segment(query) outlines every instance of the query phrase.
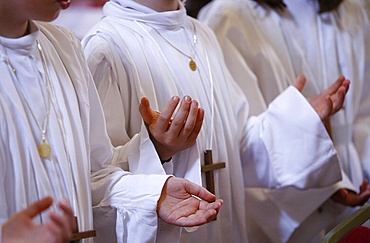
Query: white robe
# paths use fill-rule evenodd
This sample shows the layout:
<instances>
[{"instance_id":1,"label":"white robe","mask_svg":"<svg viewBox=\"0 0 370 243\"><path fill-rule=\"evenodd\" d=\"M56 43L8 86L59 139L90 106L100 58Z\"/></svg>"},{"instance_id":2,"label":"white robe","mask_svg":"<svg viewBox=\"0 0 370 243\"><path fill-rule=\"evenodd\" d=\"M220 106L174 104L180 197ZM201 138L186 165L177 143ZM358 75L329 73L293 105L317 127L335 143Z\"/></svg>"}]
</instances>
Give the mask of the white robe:
<instances>
[{"instance_id":1,"label":"white robe","mask_svg":"<svg viewBox=\"0 0 370 243\"><path fill-rule=\"evenodd\" d=\"M334 78L343 75L351 81L350 89L346 96L344 107L338 114L331 118L331 124L334 143L339 155L342 168L357 187L364 178L370 179L370 153L368 149L370 145L370 99L369 95L370 89L370 27L363 0L344 0L337 11L320 15L316 14L318 7L313 3L307 3L301 0L297 1L287 0L286 4L295 21L294 25L282 17L281 24L285 29L290 29L285 33L288 46L297 41L303 48L308 63L312 70L313 79L317 89L322 90L330 85ZM300 67L295 67L296 72L301 72ZM289 36L296 36L295 40Z\"/></svg>"},{"instance_id":2,"label":"white robe","mask_svg":"<svg viewBox=\"0 0 370 243\"><path fill-rule=\"evenodd\" d=\"M288 20L283 21L281 16L274 11L260 7L257 3L247 0L238 1L216 0L201 10L198 18L208 25L215 31L224 52L226 61L234 77L248 97L253 100L254 108L250 109L257 114L261 113L264 109L277 95L283 91L285 86L291 83L299 73L304 73L307 77L308 81L303 91L306 96L316 95L320 90L312 80L323 80L314 76L321 72L313 72L309 63L305 58L306 52L297 40L301 33L290 34ZM321 204L339 187L345 187L356 190L347 179L343 182L321 191L314 190L306 191L297 191L291 188L277 191L260 190L258 195L258 189L247 189L247 197L260 205L262 200L267 208L269 204L274 210L266 211L259 205L260 210L256 210L254 206L247 208L247 218L251 219L249 224L254 226L248 231L251 240L268 240L274 242L286 242L295 230L295 236L289 239L294 242L297 236L300 241L304 237L310 238L318 231L334 221L339 211L327 212ZM342 129L346 133L348 129L333 126L334 134L334 141L341 157L341 162L348 161L343 158L349 150L343 148L343 144L347 141L337 135ZM355 78L346 99L346 106L355 108L360 104L352 101L353 93L359 93L358 88L362 86L364 82ZM272 223L268 228L264 219L268 216L285 214L285 218L280 225L281 228L274 228ZM307 13L315 15L314 11L309 11L302 4L306 5L308 1L293 1L302 11L295 11L300 17L295 17L303 22L311 23L300 16ZM243 70L254 74L256 79L246 82L240 74ZM363 178L361 172L356 175L350 174L357 189ZM291 196L292 201L287 199L279 205L279 201L273 196L278 194ZM364 34L360 33L358 39L359 50L363 49ZM351 163L355 162L356 171L359 163L357 151L352 156ZM306 29L304 40L313 35L309 25ZM361 28L365 30L367 21L361 13ZM365 131L369 126L369 121L365 119L360 125ZM339 72L330 74L331 82L339 76ZM359 73L363 73L363 65L356 65ZM305 206L303 202L310 200L310 207ZM332 120L336 119L343 112L339 112ZM288 0L288 11L292 9ZM353 148L353 143L349 142L348 146ZM320 205L320 213L315 211ZM292 200L295 198L301 198L301 201ZM288 211L286 201L290 202ZM364 105L369 103L363 99ZM317 228L312 227L312 221ZM358 57L361 61L362 53ZM269 202L268 198L274 199ZM332 45L329 40L328 45ZM312 58L317 62L317 58ZM345 1L347 5L349 1ZM330 204L329 200L326 204Z\"/></svg>"},{"instance_id":3,"label":"white robe","mask_svg":"<svg viewBox=\"0 0 370 243\"><path fill-rule=\"evenodd\" d=\"M71 32L61 28L57 28L49 24L32 22L31 34L17 39L1 38L4 48L0 47L0 69L1 73L0 100L0 121L1 127L0 150L0 224L4 223L11 215L22 210L30 204L47 196L52 196L56 202L65 197L69 201L78 220L79 231L93 230L92 204L96 210L107 205L106 199L107 195L115 195L114 201L109 202L110 207L120 210L119 215L126 215L126 218L119 217L122 225L129 229L137 229L155 235L157 218L156 213L156 204L167 176L133 175L110 163L127 159L124 147L113 149L107 134L103 113L99 99L82 51L80 43ZM37 38L41 44L46 58L46 62L51 82L51 108L46 136L46 140L51 146L51 156L43 160L38 154L37 147L41 141L41 132L33 117L42 125L46 111L47 97L45 75L36 43ZM148 235L137 235L131 230L124 236L136 242L140 241ZM44 223L49 220L48 213L43 213L34 219L36 223ZM17 79L11 70L8 60L16 69ZM58 206L54 204L51 210L56 210ZM91 238L84 242L92 242Z\"/></svg>"},{"instance_id":4,"label":"white robe","mask_svg":"<svg viewBox=\"0 0 370 243\"><path fill-rule=\"evenodd\" d=\"M301 188L327 186L341 178L336 153L321 121L304 97L295 88L290 87L272 103L267 112L257 117L249 118L249 105L243 93L231 76L223 60L223 56L217 41L211 30L192 18L188 17L182 4L178 11L156 12L133 1L115 0L107 3L103 9L104 17L82 40L87 59L102 101L110 136L114 144L131 144L133 138L148 134L137 109L142 96L148 97L154 109L161 110L172 95L189 95L198 101L205 111L205 119L196 145L175 155L170 163L165 165L165 171L159 162L150 166L136 165L132 159L128 165L132 173L150 173L161 170L165 173L172 173L178 176L184 176L198 182L200 168L199 157L203 164L202 151L212 148L214 162L226 162L226 168L215 171L215 189L217 197L225 201L216 220L191 233L183 231L181 242L247 242L245 212L244 184L265 187L281 187L292 185ZM166 228L157 237L157 242L166 242L177 241L176 229ZM188 64L192 50L194 60L197 64L197 71L191 71ZM191 46L194 31L197 36L197 42L193 51ZM171 240L163 241L164 237L169 237L172 230ZM205 187L204 177L202 181Z\"/></svg>"}]
</instances>

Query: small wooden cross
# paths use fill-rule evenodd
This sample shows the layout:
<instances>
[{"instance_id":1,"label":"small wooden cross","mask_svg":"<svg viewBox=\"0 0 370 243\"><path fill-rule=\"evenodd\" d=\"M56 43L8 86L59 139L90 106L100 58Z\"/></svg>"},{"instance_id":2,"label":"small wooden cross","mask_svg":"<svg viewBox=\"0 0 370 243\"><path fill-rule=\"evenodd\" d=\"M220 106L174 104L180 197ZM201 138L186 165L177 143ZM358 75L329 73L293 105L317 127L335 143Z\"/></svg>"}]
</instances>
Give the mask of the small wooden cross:
<instances>
[{"instance_id":1,"label":"small wooden cross","mask_svg":"<svg viewBox=\"0 0 370 243\"><path fill-rule=\"evenodd\" d=\"M212 151L213 150L206 150L204 153L205 158L204 162L205 166L204 164L201 168L201 172L204 172L206 175L206 186L207 190L214 194L215 194L214 175L213 171L216 170L221 169L226 167L225 163L224 162L218 163L213 164Z\"/></svg>"},{"instance_id":2,"label":"small wooden cross","mask_svg":"<svg viewBox=\"0 0 370 243\"><path fill-rule=\"evenodd\" d=\"M75 217L75 222L76 228L73 233L72 237L70 238L69 243L79 243L82 239L94 237L96 236L96 232L95 230L91 230L82 232L79 232L78 228L78 224L77 217Z\"/></svg>"}]
</instances>

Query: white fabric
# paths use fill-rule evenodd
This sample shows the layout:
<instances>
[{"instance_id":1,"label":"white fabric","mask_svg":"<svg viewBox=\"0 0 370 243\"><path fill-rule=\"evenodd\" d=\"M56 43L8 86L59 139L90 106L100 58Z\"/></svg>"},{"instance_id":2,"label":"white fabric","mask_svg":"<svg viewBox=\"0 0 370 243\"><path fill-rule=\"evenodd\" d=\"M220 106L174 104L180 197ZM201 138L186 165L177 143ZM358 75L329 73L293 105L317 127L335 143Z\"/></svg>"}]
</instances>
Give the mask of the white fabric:
<instances>
[{"instance_id":1,"label":"white fabric","mask_svg":"<svg viewBox=\"0 0 370 243\"><path fill-rule=\"evenodd\" d=\"M127 218L120 217L124 226L141 228L146 231L156 231L156 224L140 224L145 220L157 221L156 204L167 176L150 176L138 175L134 176L118 167L111 165L113 158L114 164L126 158L123 148L113 149L106 132L104 119L100 102L83 54L80 43L70 31L47 24L40 23L32 24L32 34L16 39L1 38L4 48L0 47L0 65L1 75L0 98L0 119L1 129L0 152L0 223L4 223L12 214L18 212L37 200L49 195L56 201L65 198L71 203L74 213L78 217L79 231L93 230L92 204L98 210L101 205L106 206L105 197L112 194L116 200L109 205L119 210L119 215L126 214ZM46 112L44 100L47 100L45 75L36 43L37 38L40 42L46 57L47 68L50 74L51 84L51 107L49 123L46 136L47 141L51 146L52 152L49 158L41 159L37 151L37 146L41 140L41 132L34 120L26 101L30 104L38 122L42 123ZM43 223L49 220L48 214L44 213L39 217L34 218L36 223ZM137 242L142 236L126 233L125 237ZM17 79L13 74L9 66L8 61L16 68ZM92 183L92 194L90 188L90 175ZM54 204L52 210L58 209ZM92 242L92 238L85 241Z\"/></svg>"},{"instance_id":2,"label":"white fabric","mask_svg":"<svg viewBox=\"0 0 370 243\"><path fill-rule=\"evenodd\" d=\"M294 27L290 27L293 33L287 33L287 36L296 36L299 43L303 47L309 64L312 69L313 79L320 90L329 86L333 79L341 74L351 80L351 85L344 105L344 109L331 119L333 138L336 148L341 159L341 166L355 185L361 184L365 174L365 178L369 179L369 170L370 154L368 150L370 143L370 99L369 95L370 89L370 53L369 48L370 35L369 22L365 10L365 6L361 0L345 0L336 12L328 13L318 16L316 12L318 7L313 4L308 4L304 1L287 1L289 10L295 21ZM291 44L292 38L286 37L288 44ZM301 72L300 67L296 67L297 72ZM282 21L282 26L284 27L286 21Z\"/></svg>"},{"instance_id":3,"label":"white fabric","mask_svg":"<svg viewBox=\"0 0 370 243\"><path fill-rule=\"evenodd\" d=\"M214 172L216 195L225 201L216 220L191 233L183 231L181 242L247 242L245 212L244 183L255 186L279 188L290 184L300 188L328 186L341 178L335 150L319 118L301 94L295 88L290 87L274 101L265 114L248 119L249 105L239 86L233 80L223 60L222 52L214 35L208 28L186 15L185 8L181 5L179 10L159 13L129 0L112 0L103 7L104 17L87 35L82 41L85 53L104 107L109 133L113 142L117 144L131 143L130 139L146 134L138 108L141 97L146 96L154 109L161 110L172 95L188 95L199 101L200 106L205 109L205 119L196 145L174 156L172 162L173 174L196 178L200 168L192 159L194 153L198 155L207 149L212 148L214 161L226 162L226 168ZM194 52L194 60L197 64L197 71L191 71L188 65L190 58L180 53L179 50L188 55ZM158 162L150 167L137 166L139 172L149 173L155 168L162 168ZM157 242L168 242L161 240L170 236L169 229L158 235ZM195 30L198 41L193 51L191 45ZM117 139L116 134L125 135L125 139ZM213 81L214 102L212 106L212 82ZM197 171L191 169L194 165L198 166ZM174 233L170 239L177 239ZM160 36L153 28L161 32ZM213 121L215 129L211 130ZM183 168L179 168L180 162Z\"/></svg>"},{"instance_id":4,"label":"white fabric","mask_svg":"<svg viewBox=\"0 0 370 243\"><path fill-rule=\"evenodd\" d=\"M308 81L303 91L306 96L311 96L317 94L337 78L341 72L330 72L324 80L320 75L323 65L320 57L314 55L317 48L311 47L310 51L302 47L302 43L312 44L317 35L312 34L318 32L314 21L310 21L306 18L316 16L316 10L305 1L285 1L288 6L288 12L278 13L267 8L263 8L256 3L248 0L215 0L200 11L199 19L211 27L215 32L225 54L225 59L233 76L254 105L251 109L255 114L263 113L265 107L289 84L293 81L298 74L303 73L307 76ZM247 189L247 200L256 204L251 203L247 210L247 217L250 223L248 233L251 241L257 241L286 242L294 231L301 233L291 237L290 241L302 240L302 231L307 240L311 238L321 229L333 222L337 215L343 208L335 213L327 213L324 206L319 213L314 212L337 188L344 187L357 191L348 179L338 184L320 191L314 190L300 191L289 188L278 190L259 190L255 188ZM358 20L359 25L357 31L364 31L356 34L356 39L351 39L352 43L348 42L333 46L328 37L326 46L322 49L327 51L331 66L339 65L334 56L337 52L341 52L343 56L339 61L343 67L342 72L347 77L353 81L345 103L347 114L358 109L360 100L353 101L354 93L360 93L359 87L369 90L369 79L363 79L364 69L363 53L364 47L364 42L368 24L361 10L356 7L357 1L344 1L341 7L341 18L351 18L352 14L351 7L359 11ZM354 118L349 119L347 124L337 118L345 113L341 111L332 120L332 126L335 144L339 152L344 171L349 174L356 188L361 184L363 178L357 152L353 150L352 133L352 122ZM363 121L355 123L364 131L362 143L366 144L369 124L367 108L363 105L362 112ZM274 222L267 227L265 217L279 217L285 215L280 221L279 228L275 228ZM246 82L241 73L245 72L247 66L251 68L247 70L255 75L255 80ZM290 11L298 15L293 18L302 24L306 24L305 28L300 25L296 30L295 21L291 21ZM345 47L349 45L358 47L349 53L345 53ZM307 223L316 221L322 223L316 229ZM278 197L291 197L283 203L279 203ZM349 75L347 69L357 72L356 76ZM336 32L335 28L328 26L327 31ZM296 208L289 213L285 208L288 204L291 209ZM305 207L304 201L310 201L310 207ZM312 56L310 61L306 60L307 53ZM362 98L362 104L368 104L368 100ZM349 65L347 58L357 64ZM353 170L347 169L349 164L353 165ZM313 63L319 67L311 70ZM262 94L256 98L252 94ZM339 70L333 67L327 70ZM326 80L325 86L320 84ZM335 125L341 121L343 125ZM293 199L301 198L300 202ZM343 19L342 22L351 22ZM341 37L341 32L336 34Z\"/></svg>"}]
</instances>

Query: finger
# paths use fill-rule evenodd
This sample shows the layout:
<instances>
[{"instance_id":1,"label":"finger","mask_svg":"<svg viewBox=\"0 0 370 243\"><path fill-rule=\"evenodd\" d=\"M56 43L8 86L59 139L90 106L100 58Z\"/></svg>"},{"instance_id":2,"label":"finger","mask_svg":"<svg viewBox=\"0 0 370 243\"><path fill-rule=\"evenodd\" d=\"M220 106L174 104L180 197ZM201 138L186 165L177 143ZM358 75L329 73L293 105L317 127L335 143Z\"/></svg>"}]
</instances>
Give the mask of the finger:
<instances>
[{"instance_id":1,"label":"finger","mask_svg":"<svg viewBox=\"0 0 370 243\"><path fill-rule=\"evenodd\" d=\"M53 202L53 199L50 197L46 197L42 199L29 206L29 207L24 210L23 209L23 213L27 215L28 217L32 218L39 214L51 206Z\"/></svg>"},{"instance_id":2,"label":"finger","mask_svg":"<svg viewBox=\"0 0 370 243\"><path fill-rule=\"evenodd\" d=\"M71 226L69 217L64 214L62 215L57 215L56 213L52 212L49 215L50 219L51 229L53 230L54 234L62 236L64 240L67 240L71 238L72 234L72 224Z\"/></svg>"},{"instance_id":3,"label":"finger","mask_svg":"<svg viewBox=\"0 0 370 243\"><path fill-rule=\"evenodd\" d=\"M55 224L51 221L49 221L49 222L41 226L40 230L43 235L42 238L47 238L48 240L48 242L66 242L71 238L67 238L68 234L67 236L64 236L62 231L59 227L59 226ZM70 235L69 237L71 237Z\"/></svg>"},{"instance_id":4,"label":"finger","mask_svg":"<svg viewBox=\"0 0 370 243\"><path fill-rule=\"evenodd\" d=\"M342 85L345 80L346 80L344 76L339 76L335 82L329 87L325 90L323 92L324 94L331 95L337 92L338 90Z\"/></svg>"},{"instance_id":5,"label":"finger","mask_svg":"<svg viewBox=\"0 0 370 243\"><path fill-rule=\"evenodd\" d=\"M72 237L72 233L66 232L64 232L62 227L60 227L59 223L55 222L54 218L57 217L61 217L52 212L49 214L50 220L47 224L41 225L47 229L42 230L51 234L53 240L50 241L52 242L67 242Z\"/></svg>"},{"instance_id":6,"label":"finger","mask_svg":"<svg viewBox=\"0 0 370 243\"><path fill-rule=\"evenodd\" d=\"M345 97L349 87L349 82L347 79L343 84L337 91L334 95L331 96L331 97L333 104L333 113L337 112L338 110L342 108L345 100Z\"/></svg>"},{"instance_id":7,"label":"finger","mask_svg":"<svg viewBox=\"0 0 370 243\"><path fill-rule=\"evenodd\" d=\"M347 206L358 206L362 205L369 199L370 195L370 190L357 194L356 192L350 191L346 189L340 189L335 195L333 199L337 202Z\"/></svg>"},{"instance_id":8,"label":"finger","mask_svg":"<svg viewBox=\"0 0 370 243\"><path fill-rule=\"evenodd\" d=\"M361 206L365 204L368 200L370 196L370 191L365 191L360 194L360 195L353 193L353 197L352 204L349 206Z\"/></svg>"},{"instance_id":9,"label":"finger","mask_svg":"<svg viewBox=\"0 0 370 243\"><path fill-rule=\"evenodd\" d=\"M189 227L198 226L212 221L217 215L217 211L213 209L208 209L210 210L199 210L194 213L196 214L192 214L186 217L182 217L177 220L176 223L178 225L184 227Z\"/></svg>"},{"instance_id":10,"label":"finger","mask_svg":"<svg viewBox=\"0 0 370 243\"><path fill-rule=\"evenodd\" d=\"M343 86L339 88L335 95L331 95L333 96L331 98L333 103L332 114L336 112L342 108L345 100L345 96L347 92L347 89Z\"/></svg>"},{"instance_id":11,"label":"finger","mask_svg":"<svg viewBox=\"0 0 370 243\"><path fill-rule=\"evenodd\" d=\"M349 90L350 84L351 83L350 80L346 79L345 79L342 84L342 88L343 86L345 88L345 92L347 92Z\"/></svg>"},{"instance_id":12,"label":"finger","mask_svg":"<svg viewBox=\"0 0 370 243\"><path fill-rule=\"evenodd\" d=\"M171 122L171 126L169 130L173 133L178 135L183 127L184 126L189 114L192 102L192 101L191 97L186 95L187 96L184 96L182 100L179 108L172 121Z\"/></svg>"},{"instance_id":13,"label":"finger","mask_svg":"<svg viewBox=\"0 0 370 243\"><path fill-rule=\"evenodd\" d=\"M183 180L184 186L186 190L189 194L193 195L201 199L206 201L211 202L215 201L216 197L216 196L203 187L191 182L187 180Z\"/></svg>"},{"instance_id":14,"label":"finger","mask_svg":"<svg viewBox=\"0 0 370 243\"><path fill-rule=\"evenodd\" d=\"M197 119L192 132L189 137L189 140L194 141L195 141L202 127L203 122L204 118L204 110L203 108L199 108L198 111Z\"/></svg>"},{"instance_id":15,"label":"finger","mask_svg":"<svg viewBox=\"0 0 370 243\"><path fill-rule=\"evenodd\" d=\"M295 81L294 80L293 86L299 90L300 92L302 91L304 87L306 82L306 78L305 75L301 74L298 76L297 77Z\"/></svg>"},{"instance_id":16,"label":"finger","mask_svg":"<svg viewBox=\"0 0 370 243\"><path fill-rule=\"evenodd\" d=\"M171 119L174 113L176 108L180 101L180 98L177 96L173 96L168 102L161 112L160 116L159 116L156 124L156 128L158 132L163 133L167 131L170 123L171 121L171 127L173 122L172 119Z\"/></svg>"},{"instance_id":17,"label":"finger","mask_svg":"<svg viewBox=\"0 0 370 243\"><path fill-rule=\"evenodd\" d=\"M141 100L139 107L139 111L143 119L145 124L148 125L152 124L153 121L155 117L156 113L156 112L151 109L149 101L146 97L143 97Z\"/></svg>"},{"instance_id":18,"label":"finger","mask_svg":"<svg viewBox=\"0 0 370 243\"><path fill-rule=\"evenodd\" d=\"M360 193L366 190L368 186L368 183L366 179L365 178L359 188L360 189Z\"/></svg>"},{"instance_id":19,"label":"finger","mask_svg":"<svg viewBox=\"0 0 370 243\"><path fill-rule=\"evenodd\" d=\"M215 219L218 213L218 210L216 210L212 208L210 209L209 209L205 211L203 216L208 224L209 221L210 222Z\"/></svg>"},{"instance_id":20,"label":"finger","mask_svg":"<svg viewBox=\"0 0 370 243\"><path fill-rule=\"evenodd\" d=\"M190 108L188 116L182 130L180 134L188 139L189 139L190 135L192 134L198 119L198 103L196 100L192 100L191 105L190 103Z\"/></svg>"},{"instance_id":21,"label":"finger","mask_svg":"<svg viewBox=\"0 0 370 243\"><path fill-rule=\"evenodd\" d=\"M221 207L223 203L223 200L222 199L218 199L215 201L210 203L203 200L200 203L199 209L206 210L213 209L217 211L219 211L219 210Z\"/></svg>"},{"instance_id":22,"label":"finger","mask_svg":"<svg viewBox=\"0 0 370 243\"><path fill-rule=\"evenodd\" d=\"M71 228L71 230L77 229L77 227L74 214L73 215L73 211L70 205L67 200L61 200L59 203L59 207L61 208L64 213L64 215L66 218L68 224Z\"/></svg>"},{"instance_id":23,"label":"finger","mask_svg":"<svg viewBox=\"0 0 370 243\"><path fill-rule=\"evenodd\" d=\"M315 106L314 108L317 112L322 121L326 121L332 113L333 102L329 95L328 97L323 97L322 100L319 100L323 103L317 105L322 108L320 108L316 110Z\"/></svg>"}]
</instances>

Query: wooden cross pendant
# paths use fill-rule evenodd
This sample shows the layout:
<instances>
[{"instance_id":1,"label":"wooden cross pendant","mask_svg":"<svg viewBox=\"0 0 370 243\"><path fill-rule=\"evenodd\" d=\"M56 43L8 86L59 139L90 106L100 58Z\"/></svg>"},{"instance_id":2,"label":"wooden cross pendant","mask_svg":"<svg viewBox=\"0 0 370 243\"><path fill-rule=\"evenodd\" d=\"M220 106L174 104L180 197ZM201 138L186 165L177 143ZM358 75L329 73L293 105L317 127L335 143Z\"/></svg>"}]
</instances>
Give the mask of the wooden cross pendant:
<instances>
[{"instance_id":1,"label":"wooden cross pendant","mask_svg":"<svg viewBox=\"0 0 370 243\"><path fill-rule=\"evenodd\" d=\"M216 170L221 169L226 167L225 163L224 162L218 163L213 164L212 151L213 150L207 150L204 152L205 160L204 164L201 168L201 172L204 172L206 176L206 186L207 190L214 194L215 194L214 175L213 171Z\"/></svg>"},{"instance_id":2,"label":"wooden cross pendant","mask_svg":"<svg viewBox=\"0 0 370 243\"><path fill-rule=\"evenodd\" d=\"M71 238L69 241L71 243L79 243L82 239L94 237L96 236L96 232L95 230L91 230L82 232L79 232L78 228L78 224L77 217L75 217L75 221L76 229L75 229Z\"/></svg>"}]
</instances>

